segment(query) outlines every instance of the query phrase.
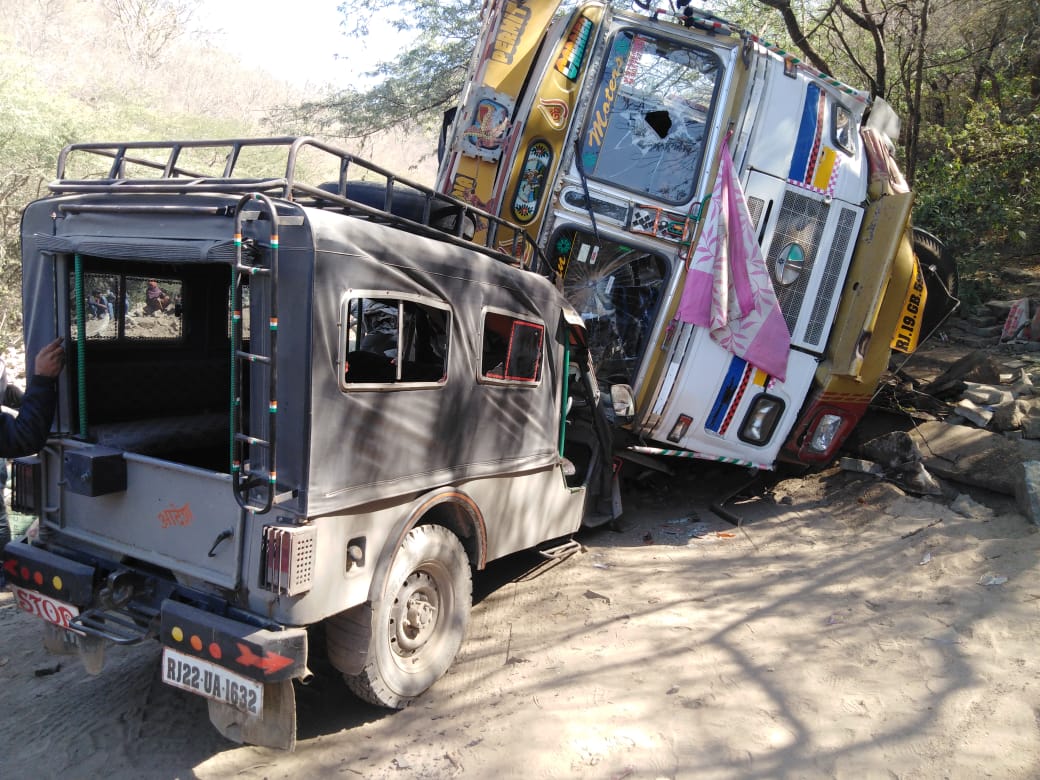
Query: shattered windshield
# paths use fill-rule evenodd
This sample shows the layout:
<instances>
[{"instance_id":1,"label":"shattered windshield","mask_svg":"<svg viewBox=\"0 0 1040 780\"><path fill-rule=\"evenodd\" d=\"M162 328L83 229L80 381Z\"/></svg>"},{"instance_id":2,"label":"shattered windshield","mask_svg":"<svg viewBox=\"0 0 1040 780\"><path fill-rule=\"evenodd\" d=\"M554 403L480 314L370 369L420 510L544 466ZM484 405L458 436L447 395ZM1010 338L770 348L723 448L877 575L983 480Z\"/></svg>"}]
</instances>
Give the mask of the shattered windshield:
<instances>
[{"instance_id":1,"label":"shattered windshield","mask_svg":"<svg viewBox=\"0 0 1040 780\"><path fill-rule=\"evenodd\" d=\"M589 178L603 181L673 203L684 203L693 196L713 99L720 73L719 62L713 54L628 30L617 35L602 75L583 140L582 163Z\"/></svg>"},{"instance_id":2,"label":"shattered windshield","mask_svg":"<svg viewBox=\"0 0 1040 780\"><path fill-rule=\"evenodd\" d=\"M552 243L559 267L564 268L564 294L581 316L586 326L596 375L601 380L612 384L632 382L648 342L651 330L668 274L668 267L664 259L658 255L604 238L599 239L570 227L559 232Z\"/></svg>"}]
</instances>

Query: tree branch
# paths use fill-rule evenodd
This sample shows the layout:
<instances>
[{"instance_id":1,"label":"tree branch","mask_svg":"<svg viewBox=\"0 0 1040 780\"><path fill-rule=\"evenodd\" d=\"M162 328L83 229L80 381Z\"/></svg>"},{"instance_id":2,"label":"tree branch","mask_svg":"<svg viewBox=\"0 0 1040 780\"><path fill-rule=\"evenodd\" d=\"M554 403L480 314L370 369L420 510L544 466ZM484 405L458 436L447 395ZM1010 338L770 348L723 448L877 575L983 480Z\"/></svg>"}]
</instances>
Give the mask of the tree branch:
<instances>
[{"instance_id":1,"label":"tree branch","mask_svg":"<svg viewBox=\"0 0 1040 780\"><path fill-rule=\"evenodd\" d=\"M818 70L828 74L832 72L830 67L820 54L812 47L806 34L802 31L801 26L789 0L760 0L761 3L780 12L786 29L794 46L798 48L805 58L809 62Z\"/></svg>"}]
</instances>

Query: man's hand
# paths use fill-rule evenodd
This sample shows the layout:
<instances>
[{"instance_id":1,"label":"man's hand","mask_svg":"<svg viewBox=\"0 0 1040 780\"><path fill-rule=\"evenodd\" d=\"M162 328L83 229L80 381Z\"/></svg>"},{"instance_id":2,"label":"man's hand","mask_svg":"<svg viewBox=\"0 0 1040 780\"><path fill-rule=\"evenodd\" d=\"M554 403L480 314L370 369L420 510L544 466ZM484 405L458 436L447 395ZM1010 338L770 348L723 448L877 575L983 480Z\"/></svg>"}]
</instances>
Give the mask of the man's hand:
<instances>
[{"instance_id":1,"label":"man's hand","mask_svg":"<svg viewBox=\"0 0 1040 780\"><path fill-rule=\"evenodd\" d=\"M34 374L54 378L58 376L65 364L65 352L62 345L63 339L59 337L41 349L35 359Z\"/></svg>"}]
</instances>

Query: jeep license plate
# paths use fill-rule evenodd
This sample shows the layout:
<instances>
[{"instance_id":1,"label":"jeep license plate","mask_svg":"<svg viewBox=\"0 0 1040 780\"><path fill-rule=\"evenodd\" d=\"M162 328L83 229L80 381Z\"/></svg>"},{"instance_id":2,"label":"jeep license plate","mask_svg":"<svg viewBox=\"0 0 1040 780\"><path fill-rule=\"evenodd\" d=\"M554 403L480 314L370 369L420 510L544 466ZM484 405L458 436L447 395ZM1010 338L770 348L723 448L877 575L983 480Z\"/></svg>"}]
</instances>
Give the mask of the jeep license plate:
<instances>
[{"instance_id":1,"label":"jeep license plate","mask_svg":"<svg viewBox=\"0 0 1040 780\"><path fill-rule=\"evenodd\" d=\"M186 655L168 647L164 647L162 661L162 679L165 683L231 706L250 715L260 716L263 710L263 683L252 680L205 660Z\"/></svg>"}]
</instances>

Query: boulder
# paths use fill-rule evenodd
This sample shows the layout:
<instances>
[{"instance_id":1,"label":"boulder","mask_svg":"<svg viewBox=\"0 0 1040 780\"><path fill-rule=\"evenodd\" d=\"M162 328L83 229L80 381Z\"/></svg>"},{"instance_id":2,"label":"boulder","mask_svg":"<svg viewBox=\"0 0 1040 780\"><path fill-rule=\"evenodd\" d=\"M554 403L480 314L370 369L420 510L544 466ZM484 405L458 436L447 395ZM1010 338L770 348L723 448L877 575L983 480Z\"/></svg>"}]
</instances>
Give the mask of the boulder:
<instances>
[{"instance_id":1,"label":"boulder","mask_svg":"<svg viewBox=\"0 0 1040 780\"><path fill-rule=\"evenodd\" d=\"M968 485L978 486L1007 495L1014 495L1017 474L1023 461L1040 460L1040 442L1028 440L1011 440L1002 435L966 426L951 425L943 422L924 422L914 428L910 433L922 454L922 462L933 475Z\"/></svg>"}]
</instances>

